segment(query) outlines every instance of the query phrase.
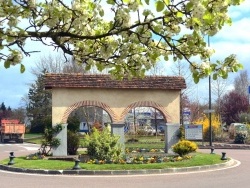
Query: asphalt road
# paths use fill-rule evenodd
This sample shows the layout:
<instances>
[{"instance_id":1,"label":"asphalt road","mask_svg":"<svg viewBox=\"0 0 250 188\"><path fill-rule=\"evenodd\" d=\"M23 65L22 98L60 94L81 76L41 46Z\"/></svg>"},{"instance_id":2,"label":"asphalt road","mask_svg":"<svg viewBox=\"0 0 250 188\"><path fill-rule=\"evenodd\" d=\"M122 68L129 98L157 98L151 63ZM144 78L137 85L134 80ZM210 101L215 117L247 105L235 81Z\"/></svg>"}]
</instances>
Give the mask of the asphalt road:
<instances>
[{"instance_id":1,"label":"asphalt road","mask_svg":"<svg viewBox=\"0 0 250 188\"><path fill-rule=\"evenodd\" d=\"M226 156L237 160L241 162L241 164L235 167L231 168L209 171L190 173L162 174L153 175L121 176L84 176L48 175L26 174L21 174L3 171L0 171L0 188L52 188L72 188L76 187L91 188L139 188L161 188L165 187L172 188L215 188L219 187L226 188L231 188L239 187L244 188L250 187L250 162L249 158L250 154L250 150L225 150L222 149L214 151L220 155L222 151L226 152ZM24 144L14 144L10 145L6 144L0 144L0 159L7 158L10 151L14 151L16 156L18 156L36 152L38 148L36 145ZM210 150L205 150L204 148L203 152L210 153Z\"/></svg>"}]
</instances>

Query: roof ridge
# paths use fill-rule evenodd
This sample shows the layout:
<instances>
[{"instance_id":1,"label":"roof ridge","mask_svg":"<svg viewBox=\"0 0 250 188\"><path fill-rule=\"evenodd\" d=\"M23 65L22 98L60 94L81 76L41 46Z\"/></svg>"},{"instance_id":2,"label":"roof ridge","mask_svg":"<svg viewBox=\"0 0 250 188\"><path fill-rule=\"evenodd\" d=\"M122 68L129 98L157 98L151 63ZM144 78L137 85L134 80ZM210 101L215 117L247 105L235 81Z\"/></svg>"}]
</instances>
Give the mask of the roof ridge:
<instances>
[{"instance_id":1,"label":"roof ridge","mask_svg":"<svg viewBox=\"0 0 250 188\"><path fill-rule=\"evenodd\" d=\"M122 80L114 80L111 76L107 74L103 75L97 74L93 75L93 74L87 75L89 74L45 74L45 89L56 88L106 88L113 89L117 88L122 89L164 89L162 90L171 89L178 90L186 88L186 84L184 78L179 76L178 77L174 76L149 76L142 78L134 78L130 79L126 78Z\"/></svg>"}]
</instances>

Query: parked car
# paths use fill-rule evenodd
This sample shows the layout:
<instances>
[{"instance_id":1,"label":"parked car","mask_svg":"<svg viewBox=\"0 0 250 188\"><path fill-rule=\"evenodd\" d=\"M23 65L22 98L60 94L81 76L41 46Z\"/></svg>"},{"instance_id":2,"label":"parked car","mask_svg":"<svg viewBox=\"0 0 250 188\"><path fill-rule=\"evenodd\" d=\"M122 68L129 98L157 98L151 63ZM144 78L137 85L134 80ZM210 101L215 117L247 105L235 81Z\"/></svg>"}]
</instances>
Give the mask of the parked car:
<instances>
[{"instance_id":1,"label":"parked car","mask_svg":"<svg viewBox=\"0 0 250 188\"><path fill-rule=\"evenodd\" d=\"M144 130L148 133L151 134L155 134L156 132L156 130L150 126L146 126L145 128L144 126Z\"/></svg>"},{"instance_id":2,"label":"parked car","mask_svg":"<svg viewBox=\"0 0 250 188\"><path fill-rule=\"evenodd\" d=\"M226 132L228 132L229 125L228 125L225 123L220 126L222 126L222 130Z\"/></svg>"},{"instance_id":3,"label":"parked car","mask_svg":"<svg viewBox=\"0 0 250 188\"><path fill-rule=\"evenodd\" d=\"M233 139L233 137L234 139L237 133L241 133L246 134L246 137L248 133L247 128L247 126L245 124L241 123L231 123L228 129L229 134L229 138Z\"/></svg>"},{"instance_id":4,"label":"parked car","mask_svg":"<svg viewBox=\"0 0 250 188\"><path fill-rule=\"evenodd\" d=\"M153 127L146 125L148 126L143 126L138 129L144 132L148 135L152 135L156 133L156 131Z\"/></svg>"},{"instance_id":5,"label":"parked car","mask_svg":"<svg viewBox=\"0 0 250 188\"><path fill-rule=\"evenodd\" d=\"M157 131L158 133L162 133L162 135L165 131L165 127L161 125L157 127Z\"/></svg>"},{"instance_id":6,"label":"parked car","mask_svg":"<svg viewBox=\"0 0 250 188\"><path fill-rule=\"evenodd\" d=\"M229 126L226 125L222 126L223 131L228 132L228 127Z\"/></svg>"}]
</instances>

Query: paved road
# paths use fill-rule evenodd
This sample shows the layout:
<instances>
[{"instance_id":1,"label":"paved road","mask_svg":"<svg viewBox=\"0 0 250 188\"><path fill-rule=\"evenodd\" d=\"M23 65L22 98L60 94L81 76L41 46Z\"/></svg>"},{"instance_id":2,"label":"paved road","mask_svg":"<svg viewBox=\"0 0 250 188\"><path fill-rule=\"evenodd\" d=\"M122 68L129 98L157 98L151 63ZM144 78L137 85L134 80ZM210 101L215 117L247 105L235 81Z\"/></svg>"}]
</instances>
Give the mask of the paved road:
<instances>
[{"instance_id":1,"label":"paved road","mask_svg":"<svg viewBox=\"0 0 250 188\"><path fill-rule=\"evenodd\" d=\"M39 146L35 144L24 143L22 144L17 143L19 144L15 143L0 143L0 159L1 159L5 158L9 156L9 152L13 152L19 154L19 155L24 154L28 154L37 152L39 148Z\"/></svg>"},{"instance_id":2,"label":"paved road","mask_svg":"<svg viewBox=\"0 0 250 188\"><path fill-rule=\"evenodd\" d=\"M250 186L250 162L249 158L250 154L250 150L216 150L215 153L221 154L222 151L227 152L227 157L231 157L240 161L242 163L238 166L233 168L204 172L188 173L170 174L152 175L130 176L58 176L27 174L20 174L0 171L0 188L6 188L12 187L15 188L55 188L72 188L76 187L91 188L114 188L161 188L165 187L172 188L218 188L216 187L231 188L240 187L242 188ZM0 145L0 159L8 157L8 152L15 149L15 156L22 155L33 152L37 149L35 145L23 144L25 145ZM201 150L204 152L210 152L210 150Z\"/></svg>"}]
</instances>

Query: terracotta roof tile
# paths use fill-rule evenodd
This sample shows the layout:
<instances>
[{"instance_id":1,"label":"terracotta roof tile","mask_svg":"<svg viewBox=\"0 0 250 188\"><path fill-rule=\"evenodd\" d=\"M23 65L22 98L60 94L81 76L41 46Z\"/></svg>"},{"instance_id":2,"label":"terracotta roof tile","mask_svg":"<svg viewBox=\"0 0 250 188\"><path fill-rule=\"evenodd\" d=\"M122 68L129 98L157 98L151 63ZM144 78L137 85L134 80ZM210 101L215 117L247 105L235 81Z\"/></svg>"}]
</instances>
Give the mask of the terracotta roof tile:
<instances>
[{"instance_id":1,"label":"terracotta roof tile","mask_svg":"<svg viewBox=\"0 0 250 188\"><path fill-rule=\"evenodd\" d=\"M130 80L126 79L121 81L112 79L109 75L102 75L74 74L45 74L45 89L58 88L108 88L113 89L117 88L122 89L136 89L138 88L143 89L147 89L178 90L185 89L186 87L185 81L183 77L169 76L147 76L142 79L134 78Z\"/></svg>"}]
</instances>

